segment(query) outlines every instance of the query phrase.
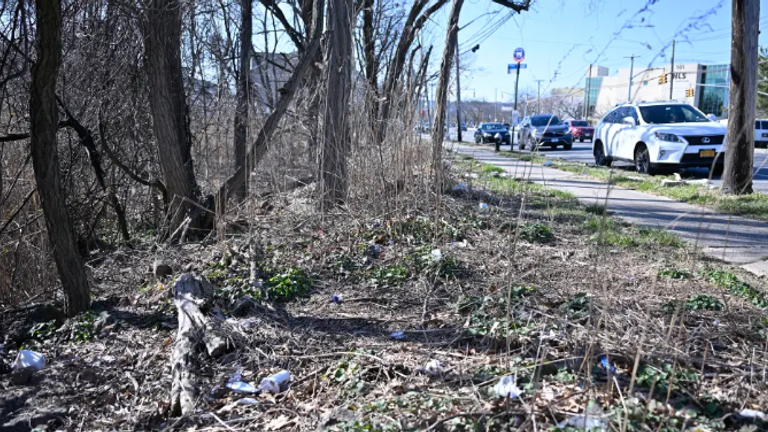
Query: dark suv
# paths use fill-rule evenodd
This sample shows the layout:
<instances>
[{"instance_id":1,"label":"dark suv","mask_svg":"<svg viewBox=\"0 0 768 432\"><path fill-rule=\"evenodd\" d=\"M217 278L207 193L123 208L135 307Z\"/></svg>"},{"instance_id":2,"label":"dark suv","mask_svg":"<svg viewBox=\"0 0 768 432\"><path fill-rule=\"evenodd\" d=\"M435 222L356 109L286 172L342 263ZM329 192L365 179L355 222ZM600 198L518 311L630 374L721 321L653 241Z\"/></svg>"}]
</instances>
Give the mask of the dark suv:
<instances>
[{"instance_id":1,"label":"dark suv","mask_svg":"<svg viewBox=\"0 0 768 432\"><path fill-rule=\"evenodd\" d=\"M561 121L557 116L550 114L537 114L524 118L521 124L518 137L520 150L530 147L532 149L542 146L549 146L553 149L562 144L565 150L571 150L573 142L573 136L570 131L569 126Z\"/></svg>"},{"instance_id":2,"label":"dark suv","mask_svg":"<svg viewBox=\"0 0 768 432\"><path fill-rule=\"evenodd\" d=\"M501 138L501 143L508 145L511 143L511 137L508 129L502 123L481 123L475 131L474 139L477 144L491 143L495 142L495 137L498 133Z\"/></svg>"}]
</instances>

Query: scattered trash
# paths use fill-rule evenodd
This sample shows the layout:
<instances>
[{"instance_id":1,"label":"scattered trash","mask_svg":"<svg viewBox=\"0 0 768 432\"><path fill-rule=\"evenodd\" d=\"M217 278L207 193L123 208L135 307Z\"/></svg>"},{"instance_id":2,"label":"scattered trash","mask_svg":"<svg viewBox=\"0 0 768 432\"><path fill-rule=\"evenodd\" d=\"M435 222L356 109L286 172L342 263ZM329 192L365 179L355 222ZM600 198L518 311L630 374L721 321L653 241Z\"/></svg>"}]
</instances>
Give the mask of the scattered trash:
<instances>
[{"instance_id":1,"label":"scattered trash","mask_svg":"<svg viewBox=\"0 0 768 432\"><path fill-rule=\"evenodd\" d=\"M754 419L758 419L765 422L768 422L768 414L760 411L749 409L744 409L739 412L739 416L746 418Z\"/></svg>"},{"instance_id":2,"label":"scattered trash","mask_svg":"<svg viewBox=\"0 0 768 432\"><path fill-rule=\"evenodd\" d=\"M509 173L505 172L501 172L503 173L498 173L499 175L499 177L503 177L504 178L509 176Z\"/></svg>"},{"instance_id":3,"label":"scattered trash","mask_svg":"<svg viewBox=\"0 0 768 432\"><path fill-rule=\"evenodd\" d=\"M672 187L683 186L687 184L685 181L679 180L671 180L666 179L662 180L661 185L667 187Z\"/></svg>"},{"instance_id":4,"label":"scattered trash","mask_svg":"<svg viewBox=\"0 0 768 432\"><path fill-rule=\"evenodd\" d=\"M720 326L720 321L717 319L715 319L713 323L714 326Z\"/></svg>"},{"instance_id":5,"label":"scattered trash","mask_svg":"<svg viewBox=\"0 0 768 432\"><path fill-rule=\"evenodd\" d=\"M619 253L619 251L615 249L614 249L610 251L610 253L615 254Z\"/></svg>"},{"instance_id":6,"label":"scattered trash","mask_svg":"<svg viewBox=\"0 0 768 432\"><path fill-rule=\"evenodd\" d=\"M243 405L254 405L258 404L258 400L254 398L246 397L247 398L242 398L238 400L237 401L238 404Z\"/></svg>"},{"instance_id":7,"label":"scattered trash","mask_svg":"<svg viewBox=\"0 0 768 432\"><path fill-rule=\"evenodd\" d=\"M234 374L227 380L227 384L238 382L241 382L243 378L241 372L240 374L239 372Z\"/></svg>"},{"instance_id":8,"label":"scattered trash","mask_svg":"<svg viewBox=\"0 0 768 432\"><path fill-rule=\"evenodd\" d=\"M475 173L469 173L468 176L469 177L473 179L478 179L480 177L479 174Z\"/></svg>"},{"instance_id":9,"label":"scattered trash","mask_svg":"<svg viewBox=\"0 0 768 432\"><path fill-rule=\"evenodd\" d=\"M371 244L366 248L366 252L365 253L367 257L374 259L378 257L381 254L382 250L381 246L377 244Z\"/></svg>"},{"instance_id":10,"label":"scattered trash","mask_svg":"<svg viewBox=\"0 0 768 432\"><path fill-rule=\"evenodd\" d=\"M616 369L612 362L611 363L610 359L605 356L601 356L600 359L601 364L603 368L610 372L611 374L615 374L616 373Z\"/></svg>"},{"instance_id":11,"label":"scattered trash","mask_svg":"<svg viewBox=\"0 0 768 432\"><path fill-rule=\"evenodd\" d=\"M502 398L515 398L519 396L525 392L517 387L513 376L503 376L499 381L494 387L494 391L497 397Z\"/></svg>"},{"instance_id":12,"label":"scattered trash","mask_svg":"<svg viewBox=\"0 0 768 432\"><path fill-rule=\"evenodd\" d=\"M238 393L254 394L259 392L259 389L245 382L239 381L235 382L232 382L225 385L231 390Z\"/></svg>"},{"instance_id":13,"label":"scattered trash","mask_svg":"<svg viewBox=\"0 0 768 432\"><path fill-rule=\"evenodd\" d=\"M642 177L636 176L628 176L626 177L628 180L637 181L644 181L646 180Z\"/></svg>"},{"instance_id":14,"label":"scattered trash","mask_svg":"<svg viewBox=\"0 0 768 432\"><path fill-rule=\"evenodd\" d=\"M403 331L396 331L390 334L390 336L391 338L399 340L402 339L404 339L405 335Z\"/></svg>"},{"instance_id":15,"label":"scattered trash","mask_svg":"<svg viewBox=\"0 0 768 432\"><path fill-rule=\"evenodd\" d=\"M542 164L546 167L548 167L552 165L554 163L551 161L547 161Z\"/></svg>"},{"instance_id":16,"label":"scattered trash","mask_svg":"<svg viewBox=\"0 0 768 432\"><path fill-rule=\"evenodd\" d=\"M336 294L331 297L331 302L333 303L337 303L337 304L342 302L342 295L340 294Z\"/></svg>"},{"instance_id":17,"label":"scattered trash","mask_svg":"<svg viewBox=\"0 0 768 432\"><path fill-rule=\"evenodd\" d=\"M240 326L243 328L247 329L255 327L258 325L259 321L254 319L250 319L252 320L244 320L240 322Z\"/></svg>"},{"instance_id":18,"label":"scattered trash","mask_svg":"<svg viewBox=\"0 0 768 432\"><path fill-rule=\"evenodd\" d=\"M290 372L286 370L283 370L266 378L262 380L259 386L261 390L271 393L276 394L281 392L287 390L288 385L290 380Z\"/></svg>"},{"instance_id":19,"label":"scattered trash","mask_svg":"<svg viewBox=\"0 0 768 432\"><path fill-rule=\"evenodd\" d=\"M424 367L420 367L418 370L423 373L432 376L439 376L443 371L443 367L441 362L437 360L433 359L428 361Z\"/></svg>"},{"instance_id":20,"label":"scattered trash","mask_svg":"<svg viewBox=\"0 0 768 432\"><path fill-rule=\"evenodd\" d=\"M225 387L223 387L219 385L215 385L210 391L209 393L209 397L215 399L221 399L225 397L226 397L229 392L229 390Z\"/></svg>"},{"instance_id":21,"label":"scattered trash","mask_svg":"<svg viewBox=\"0 0 768 432\"><path fill-rule=\"evenodd\" d=\"M435 249L431 251L431 256L436 259L442 259L442 253L440 249Z\"/></svg>"},{"instance_id":22,"label":"scattered trash","mask_svg":"<svg viewBox=\"0 0 768 432\"><path fill-rule=\"evenodd\" d=\"M452 192L468 192L469 189L468 188L467 184L463 182L460 182L452 187Z\"/></svg>"},{"instance_id":23,"label":"scattered trash","mask_svg":"<svg viewBox=\"0 0 768 432\"><path fill-rule=\"evenodd\" d=\"M558 424L558 427L562 429L568 426L583 429L589 431L607 431L608 422L607 421L607 417L598 406L591 406L585 414L576 415L569 418Z\"/></svg>"},{"instance_id":24,"label":"scattered trash","mask_svg":"<svg viewBox=\"0 0 768 432\"><path fill-rule=\"evenodd\" d=\"M40 370L45 366L46 362L45 358L42 354L32 351L24 350L20 350L16 358L11 367L14 369L21 369L25 368L30 367L36 370Z\"/></svg>"},{"instance_id":25,"label":"scattered trash","mask_svg":"<svg viewBox=\"0 0 768 432\"><path fill-rule=\"evenodd\" d=\"M500 175L501 173L495 171L491 173L491 176L495 178L500 177Z\"/></svg>"},{"instance_id":26,"label":"scattered trash","mask_svg":"<svg viewBox=\"0 0 768 432\"><path fill-rule=\"evenodd\" d=\"M480 203L479 206L480 210L483 212L487 211L489 207L487 203Z\"/></svg>"}]
</instances>

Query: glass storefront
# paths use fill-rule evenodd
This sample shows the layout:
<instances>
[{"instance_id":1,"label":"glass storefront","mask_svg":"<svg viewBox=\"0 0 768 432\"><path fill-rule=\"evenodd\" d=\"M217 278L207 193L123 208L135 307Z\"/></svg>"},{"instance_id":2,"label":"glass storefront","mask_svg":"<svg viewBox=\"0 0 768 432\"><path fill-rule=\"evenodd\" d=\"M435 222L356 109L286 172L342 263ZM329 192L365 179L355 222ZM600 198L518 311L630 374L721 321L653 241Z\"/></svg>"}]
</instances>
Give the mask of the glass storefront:
<instances>
[{"instance_id":1,"label":"glass storefront","mask_svg":"<svg viewBox=\"0 0 768 432\"><path fill-rule=\"evenodd\" d=\"M728 96L728 74L729 64L722 64L720 65L709 65L703 66L703 75L701 81L702 86L699 86L697 107L706 114L714 114L720 117L724 115Z\"/></svg>"},{"instance_id":2,"label":"glass storefront","mask_svg":"<svg viewBox=\"0 0 768 432\"><path fill-rule=\"evenodd\" d=\"M587 87L589 90L587 97L587 101L589 108L589 117L594 113L596 104L597 104L601 85L602 85L603 77L593 77L587 79Z\"/></svg>"}]
</instances>

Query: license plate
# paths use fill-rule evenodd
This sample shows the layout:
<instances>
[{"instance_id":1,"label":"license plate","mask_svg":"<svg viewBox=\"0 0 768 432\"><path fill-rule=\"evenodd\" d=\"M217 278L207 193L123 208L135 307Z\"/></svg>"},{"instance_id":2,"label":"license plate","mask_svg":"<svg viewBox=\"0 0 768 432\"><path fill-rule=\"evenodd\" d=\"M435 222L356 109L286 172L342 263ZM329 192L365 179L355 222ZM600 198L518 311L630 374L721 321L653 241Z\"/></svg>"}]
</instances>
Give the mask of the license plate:
<instances>
[{"instance_id":1,"label":"license plate","mask_svg":"<svg viewBox=\"0 0 768 432\"><path fill-rule=\"evenodd\" d=\"M715 150L701 150L700 153L700 157L715 157L716 153Z\"/></svg>"},{"instance_id":2,"label":"license plate","mask_svg":"<svg viewBox=\"0 0 768 432\"><path fill-rule=\"evenodd\" d=\"M552 142L555 143L559 142L559 139L558 138L554 138L553 137Z\"/></svg>"}]
</instances>

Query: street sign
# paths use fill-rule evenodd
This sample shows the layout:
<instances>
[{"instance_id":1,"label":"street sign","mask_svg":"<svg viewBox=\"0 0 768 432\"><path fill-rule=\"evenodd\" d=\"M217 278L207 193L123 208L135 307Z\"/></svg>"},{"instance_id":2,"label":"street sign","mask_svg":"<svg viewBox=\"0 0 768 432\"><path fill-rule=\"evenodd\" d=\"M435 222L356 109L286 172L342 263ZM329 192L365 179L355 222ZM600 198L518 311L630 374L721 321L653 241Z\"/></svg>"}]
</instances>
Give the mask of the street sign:
<instances>
[{"instance_id":1,"label":"street sign","mask_svg":"<svg viewBox=\"0 0 768 432\"><path fill-rule=\"evenodd\" d=\"M517 63L521 63L524 60L525 56L525 52L523 48L518 48L514 50L513 56L514 58Z\"/></svg>"},{"instance_id":2,"label":"street sign","mask_svg":"<svg viewBox=\"0 0 768 432\"><path fill-rule=\"evenodd\" d=\"M521 69L527 69L527 64L508 64L508 74L511 73L512 70Z\"/></svg>"}]
</instances>

